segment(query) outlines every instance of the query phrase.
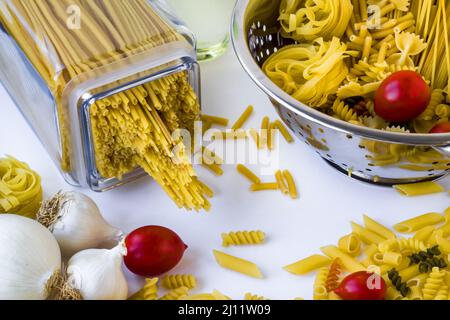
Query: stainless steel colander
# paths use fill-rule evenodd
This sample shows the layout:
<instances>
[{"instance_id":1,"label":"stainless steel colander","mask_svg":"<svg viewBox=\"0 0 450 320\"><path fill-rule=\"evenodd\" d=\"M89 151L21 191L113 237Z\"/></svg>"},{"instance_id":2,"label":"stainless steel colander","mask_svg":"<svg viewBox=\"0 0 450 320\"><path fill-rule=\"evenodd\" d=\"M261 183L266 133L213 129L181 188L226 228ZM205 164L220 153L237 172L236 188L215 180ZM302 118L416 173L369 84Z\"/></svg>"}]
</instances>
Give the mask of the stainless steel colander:
<instances>
[{"instance_id":1,"label":"stainless steel colander","mask_svg":"<svg viewBox=\"0 0 450 320\"><path fill-rule=\"evenodd\" d=\"M298 138L307 144L321 157L336 169L356 179L377 184L388 185L417 182L441 178L450 172L450 134L409 134L377 130L350 124L334 118L301 103L281 90L262 72L261 67L267 57L280 48L293 42L280 36L278 19L280 0L238 0L232 21L232 40L235 51L244 69L256 83L268 96L282 119Z\"/></svg>"}]
</instances>

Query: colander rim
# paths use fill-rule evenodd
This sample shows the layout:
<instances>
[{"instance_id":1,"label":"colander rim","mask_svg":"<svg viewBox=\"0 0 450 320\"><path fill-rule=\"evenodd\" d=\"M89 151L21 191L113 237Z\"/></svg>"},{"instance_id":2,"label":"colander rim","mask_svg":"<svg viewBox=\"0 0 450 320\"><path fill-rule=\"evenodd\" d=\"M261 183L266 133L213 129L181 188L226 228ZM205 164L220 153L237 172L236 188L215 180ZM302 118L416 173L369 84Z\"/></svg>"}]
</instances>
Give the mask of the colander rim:
<instances>
[{"instance_id":1,"label":"colander rim","mask_svg":"<svg viewBox=\"0 0 450 320\"><path fill-rule=\"evenodd\" d=\"M244 21L246 10L250 0L237 0L232 17L231 28L231 39L234 50L239 61L246 72L255 83L261 89L271 98L289 110L325 127L348 134L356 135L370 139L382 141L412 145L437 147L450 145L450 134L427 134L405 133L385 131L356 125L334 118L302 103L292 97L277 86L266 76L254 60L250 52L247 39L244 28Z\"/></svg>"}]
</instances>

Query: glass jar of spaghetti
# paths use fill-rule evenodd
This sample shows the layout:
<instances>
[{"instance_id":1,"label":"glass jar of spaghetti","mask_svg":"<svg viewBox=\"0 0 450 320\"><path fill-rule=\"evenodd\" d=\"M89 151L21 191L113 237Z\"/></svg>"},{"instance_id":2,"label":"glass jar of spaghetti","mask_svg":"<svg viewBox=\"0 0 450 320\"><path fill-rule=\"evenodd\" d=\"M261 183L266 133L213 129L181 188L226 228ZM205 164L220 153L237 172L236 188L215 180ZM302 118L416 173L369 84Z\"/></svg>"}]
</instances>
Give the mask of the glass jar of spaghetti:
<instances>
[{"instance_id":1,"label":"glass jar of spaghetti","mask_svg":"<svg viewBox=\"0 0 450 320\"><path fill-rule=\"evenodd\" d=\"M156 0L45 0L37 1L11 0L0 5L0 79L68 182L73 185L88 187L96 191L104 191L135 179L146 173L152 176L178 205L190 209L208 208L209 204L204 195L204 186L195 176L189 161L174 161L173 149L179 150L177 156L185 157L183 148L174 148L180 143L171 134L178 129L193 130L194 122L200 114L199 87L199 69L196 62L195 41L188 29L183 25Z\"/></svg>"}]
</instances>

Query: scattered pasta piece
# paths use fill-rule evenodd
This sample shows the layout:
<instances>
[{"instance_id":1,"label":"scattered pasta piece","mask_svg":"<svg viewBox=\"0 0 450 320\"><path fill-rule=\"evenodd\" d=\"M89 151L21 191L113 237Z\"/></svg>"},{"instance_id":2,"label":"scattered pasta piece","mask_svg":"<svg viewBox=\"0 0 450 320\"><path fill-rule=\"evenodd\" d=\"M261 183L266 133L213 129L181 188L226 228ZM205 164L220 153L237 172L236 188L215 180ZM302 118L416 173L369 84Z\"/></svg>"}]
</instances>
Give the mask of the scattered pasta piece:
<instances>
[{"instance_id":1,"label":"scattered pasta piece","mask_svg":"<svg viewBox=\"0 0 450 320\"><path fill-rule=\"evenodd\" d=\"M202 166L207 169L214 173L214 174L218 176L222 176L224 172L222 168L219 165L215 164L210 164L202 163Z\"/></svg>"},{"instance_id":2,"label":"scattered pasta piece","mask_svg":"<svg viewBox=\"0 0 450 320\"><path fill-rule=\"evenodd\" d=\"M194 289L197 285L197 280L193 275L187 274L178 274L176 275L167 275L162 278L161 283L162 287L163 287L170 290L172 289L176 289L181 287L185 287L189 289Z\"/></svg>"},{"instance_id":3,"label":"scattered pasta piece","mask_svg":"<svg viewBox=\"0 0 450 320\"><path fill-rule=\"evenodd\" d=\"M159 299L160 300L181 300L185 298L189 294L189 290L188 288L183 286L172 290L170 291Z\"/></svg>"},{"instance_id":4,"label":"scattered pasta piece","mask_svg":"<svg viewBox=\"0 0 450 320\"><path fill-rule=\"evenodd\" d=\"M329 272L329 268L324 267L324 268L319 269L319 270L316 276L313 288L313 296L314 300L323 300L327 299L328 295L328 290L327 292L326 284L328 277Z\"/></svg>"},{"instance_id":5,"label":"scattered pasta piece","mask_svg":"<svg viewBox=\"0 0 450 320\"><path fill-rule=\"evenodd\" d=\"M256 278L263 278L263 276L257 265L249 261L215 250L213 252L215 257L218 264L224 268L228 269Z\"/></svg>"},{"instance_id":6,"label":"scattered pasta piece","mask_svg":"<svg viewBox=\"0 0 450 320\"><path fill-rule=\"evenodd\" d=\"M249 131L249 135L251 136L255 143L258 149L261 149L260 134L259 136L258 130L254 129L250 129Z\"/></svg>"},{"instance_id":7,"label":"scattered pasta piece","mask_svg":"<svg viewBox=\"0 0 450 320\"><path fill-rule=\"evenodd\" d=\"M262 120L261 126L260 141L260 148L264 149L265 148L268 146L268 133L270 129L270 121L269 117L264 117Z\"/></svg>"},{"instance_id":8,"label":"scattered pasta piece","mask_svg":"<svg viewBox=\"0 0 450 320\"><path fill-rule=\"evenodd\" d=\"M401 233L411 233L419 230L427 226L434 225L441 223L445 221L445 217L438 213L428 213L399 223L394 226L395 230Z\"/></svg>"},{"instance_id":9,"label":"scattered pasta piece","mask_svg":"<svg viewBox=\"0 0 450 320\"><path fill-rule=\"evenodd\" d=\"M221 126L225 126L224 127L228 126L229 122L229 119L215 116L206 115L202 114L201 117L202 121L207 122Z\"/></svg>"},{"instance_id":10,"label":"scattered pasta piece","mask_svg":"<svg viewBox=\"0 0 450 320\"><path fill-rule=\"evenodd\" d=\"M294 142L294 138L293 137L285 126L280 120L276 120L274 123L274 127L279 130L282 135L286 141L286 142L290 143Z\"/></svg>"},{"instance_id":11,"label":"scattered pasta piece","mask_svg":"<svg viewBox=\"0 0 450 320\"><path fill-rule=\"evenodd\" d=\"M292 175L288 170L284 170L283 173L283 175L286 180L288 185L289 193L292 199L296 199L298 198L298 194L296 185Z\"/></svg>"},{"instance_id":12,"label":"scattered pasta piece","mask_svg":"<svg viewBox=\"0 0 450 320\"><path fill-rule=\"evenodd\" d=\"M205 293L190 295L183 297L179 300L220 300L222 301L231 300L231 298L227 296L216 290L215 290L211 293Z\"/></svg>"},{"instance_id":13,"label":"scattered pasta piece","mask_svg":"<svg viewBox=\"0 0 450 320\"><path fill-rule=\"evenodd\" d=\"M359 256L359 255L361 251L361 242L360 237L355 234L352 233L348 235L343 237L338 241L338 245L339 249L353 257Z\"/></svg>"},{"instance_id":14,"label":"scattered pasta piece","mask_svg":"<svg viewBox=\"0 0 450 320\"><path fill-rule=\"evenodd\" d=\"M329 265L332 261L330 258L325 256L316 254L308 257L304 259L298 261L283 268L287 271L293 274L300 275L304 275L321 268Z\"/></svg>"},{"instance_id":15,"label":"scattered pasta piece","mask_svg":"<svg viewBox=\"0 0 450 320\"><path fill-rule=\"evenodd\" d=\"M237 171L245 177L251 182L254 184L258 185L261 183L261 179L249 169L245 166L241 164L238 164L237 169Z\"/></svg>"},{"instance_id":16,"label":"scattered pasta piece","mask_svg":"<svg viewBox=\"0 0 450 320\"><path fill-rule=\"evenodd\" d=\"M250 187L250 191L255 192L273 190L278 190L278 183L274 182L276 183L266 183L254 184Z\"/></svg>"},{"instance_id":17,"label":"scattered pasta piece","mask_svg":"<svg viewBox=\"0 0 450 320\"><path fill-rule=\"evenodd\" d=\"M285 181L283 174L281 170L277 170L279 171L276 171L275 176L278 186L278 187L284 195L285 194L289 194L289 189Z\"/></svg>"},{"instance_id":18,"label":"scattered pasta piece","mask_svg":"<svg viewBox=\"0 0 450 320\"><path fill-rule=\"evenodd\" d=\"M418 196L427 195L431 194L444 192L445 190L441 185L435 182L422 182L420 183L400 185L395 185L394 188L399 192L404 195L411 197L414 196Z\"/></svg>"},{"instance_id":19,"label":"scattered pasta piece","mask_svg":"<svg viewBox=\"0 0 450 320\"><path fill-rule=\"evenodd\" d=\"M262 244L265 240L265 232L259 231L242 231L226 233L222 233L222 241L223 239L222 245L223 247L236 246L247 245L251 245Z\"/></svg>"},{"instance_id":20,"label":"scattered pasta piece","mask_svg":"<svg viewBox=\"0 0 450 320\"><path fill-rule=\"evenodd\" d=\"M271 151L275 149L275 134L274 125L275 124L271 123L269 125L269 130L267 134L267 146L269 151Z\"/></svg>"},{"instance_id":21,"label":"scattered pasta piece","mask_svg":"<svg viewBox=\"0 0 450 320\"><path fill-rule=\"evenodd\" d=\"M362 241L367 244L373 244L371 243L377 244L384 241L386 239L376 233L372 231L367 228L362 227L362 226L354 222L351 222L352 229L355 234L357 234Z\"/></svg>"},{"instance_id":22,"label":"scattered pasta piece","mask_svg":"<svg viewBox=\"0 0 450 320\"><path fill-rule=\"evenodd\" d=\"M396 238L396 234L384 226L369 217L370 216L364 215L363 217L365 227L369 230L377 234L385 239L391 239Z\"/></svg>"},{"instance_id":23,"label":"scattered pasta piece","mask_svg":"<svg viewBox=\"0 0 450 320\"><path fill-rule=\"evenodd\" d=\"M253 112L254 107L250 105L247 108L243 113L232 127L232 130L237 130L242 128L245 123L249 118Z\"/></svg>"},{"instance_id":24,"label":"scattered pasta piece","mask_svg":"<svg viewBox=\"0 0 450 320\"><path fill-rule=\"evenodd\" d=\"M345 253L335 246L330 246L322 247L320 250L327 256L332 259L334 259L339 258L342 264L343 268L350 272L355 272L365 270L365 268L362 264L352 257Z\"/></svg>"},{"instance_id":25,"label":"scattered pasta piece","mask_svg":"<svg viewBox=\"0 0 450 320\"><path fill-rule=\"evenodd\" d=\"M339 258L338 258L334 260L329 269L326 281L325 282L325 287L328 293L332 292L333 291L338 288L339 284L340 276L342 272L341 267L341 263Z\"/></svg>"},{"instance_id":26,"label":"scattered pasta piece","mask_svg":"<svg viewBox=\"0 0 450 320\"><path fill-rule=\"evenodd\" d=\"M224 160L220 157L216 155L216 153L205 147L202 147L203 157L203 161L209 164L223 165L224 164Z\"/></svg>"},{"instance_id":27,"label":"scattered pasta piece","mask_svg":"<svg viewBox=\"0 0 450 320\"><path fill-rule=\"evenodd\" d=\"M147 279L145 280L146 282L144 286L138 292L131 296L128 300L156 300L158 297L158 278L153 278L151 279Z\"/></svg>"}]
</instances>

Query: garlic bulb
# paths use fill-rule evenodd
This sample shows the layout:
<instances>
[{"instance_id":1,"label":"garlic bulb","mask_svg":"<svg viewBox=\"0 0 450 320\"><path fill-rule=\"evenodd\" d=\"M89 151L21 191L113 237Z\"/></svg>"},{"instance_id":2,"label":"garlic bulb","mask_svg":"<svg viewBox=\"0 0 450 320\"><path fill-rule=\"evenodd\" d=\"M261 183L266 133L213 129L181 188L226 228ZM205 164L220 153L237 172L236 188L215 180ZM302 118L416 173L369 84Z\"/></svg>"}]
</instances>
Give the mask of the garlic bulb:
<instances>
[{"instance_id":1,"label":"garlic bulb","mask_svg":"<svg viewBox=\"0 0 450 320\"><path fill-rule=\"evenodd\" d=\"M68 278L66 286L71 289L65 291L73 291L78 292L82 299L87 300L126 300L128 293L128 289L127 282L123 273L122 268L123 257L126 253L126 248L122 242L118 246L110 250L104 249L91 249L82 251L74 255L68 262L67 275Z\"/></svg>"},{"instance_id":2,"label":"garlic bulb","mask_svg":"<svg viewBox=\"0 0 450 320\"><path fill-rule=\"evenodd\" d=\"M0 300L43 300L49 297L50 292L57 283L60 278L61 256L60 250L57 242L53 235L44 227L34 220L16 215L1 214L0 217Z\"/></svg>"},{"instance_id":3,"label":"garlic bulb","mask_svg":"<svg viewBox=\"0 0 450 320\"><path fill-rule=\"evenodd\" d=\"M63 194L59 193L49 200L44 202L38 214L37 220L49 229L53 233L59 244L64 257L69 258L74 254L82 250L94 248L110 248L116 245L122 236L122 232L108 224L102 216L97 206L93 200L87 196L83 194L75 192L68 192Z\"/></svg>"}]
</instances>

